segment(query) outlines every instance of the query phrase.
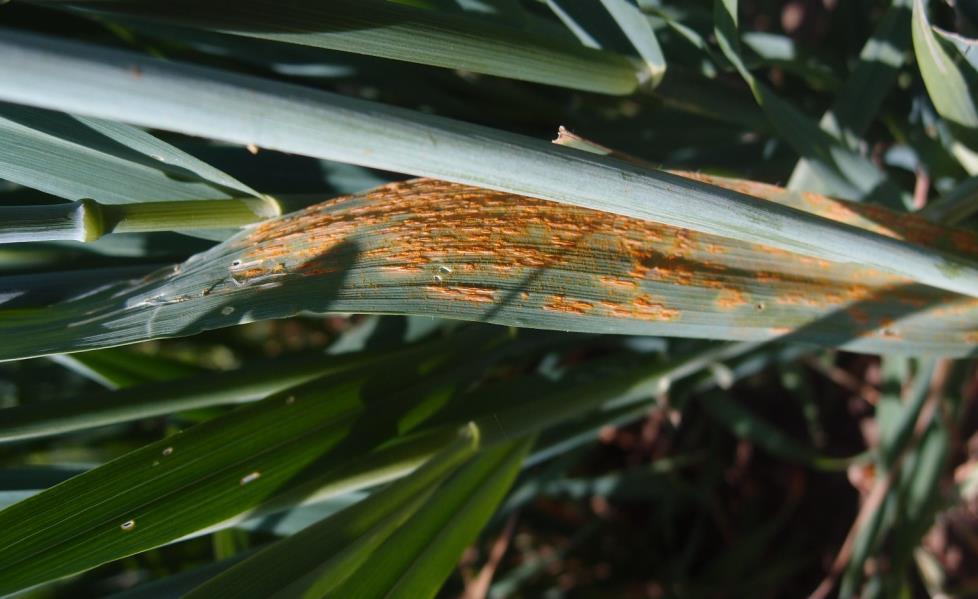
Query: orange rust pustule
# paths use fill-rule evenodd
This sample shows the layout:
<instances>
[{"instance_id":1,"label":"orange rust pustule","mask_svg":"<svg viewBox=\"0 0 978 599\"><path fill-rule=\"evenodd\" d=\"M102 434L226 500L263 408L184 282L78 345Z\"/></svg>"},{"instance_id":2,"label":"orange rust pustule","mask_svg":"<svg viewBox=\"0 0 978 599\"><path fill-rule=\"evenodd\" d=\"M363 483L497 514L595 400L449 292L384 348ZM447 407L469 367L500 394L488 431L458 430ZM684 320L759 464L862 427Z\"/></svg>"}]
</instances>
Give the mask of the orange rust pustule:
<instances>
[{"instance_id":1,"label":"orange rust pustule","mask_svg":"<svg viewBox=\"0 0 978 599\"><path fill-rule=\"evenodd\" d=\"M635 291L639 286L638 282L633 278L626 278L610 276L600 276L599 279L603 285L611 289L621 291Z\"/></svg>"},{"instance_id":2,"label":"orange rust pustule","mask_svg":"<svg viewBox=\"0 0 978 599\"><path fill-rule=\"evenodd\" d=\"M720 310L729 310L748 305L750 303L746 295L741 291L734 289L722 290L718 293L714 303Z\"/></svg>"},{"instance_id":3,"label":"orange rust pustule","mask_svg":"<svg viewBox=\"0 0 978 599\"><path fill-rule=\"evenodd\" d=\"M797 194L779 186L746 180L721 177L687 171L670 171L674 174L762 199L774 201L842 223L853 225L879 234L924 246L974 255L978 254L978 236L968 231L950 228L935 224L919 216L894 211L878 205L851 202L809 192Z\"/></svg>"},{"instance_id":4,"label":"orange rust pustule","mask_svg":"<svg viewBox=\"0 0 978 599\"><path fill-rule=\"evenodd\" d=\"M299 265L294 269L301 272L301 264L328 251L332 247L356 233L380 229L385 237L396 238L398 242L364 250L365 257L394 265L405 271L424 268L434 260L448 256L457 261L461 255L470 260L509 267L542 268L561 263L571 256L581 259L579 246L582 239L597 232L613 235L633 227L627 218L595 220L593 212L534 199L431 180L417 180L384 186L361 198L340 198L255 227L245 242L254 248L245 255L244 261L290 258ZM644 231L651 238L658 236L654 230ZM586 247L583 253L594 253L594 247Z\"/></svg>"},{"instance_id":5,"label":"orange rust pustule","mask_svg":"<svg viewBox=\"0 0 978 599\"><path fill-rule=\"evenodd\" d=\"M446 299L471 302L476 303L491 303L495 301L495 290L481 287L464 285L426 285L425 289L431 297L440 297Z\"/></svg>"},{"instance_id":6,"label":"orange rust pustule","mask_svg":"<svg viewBox=\"0 0 978 599\"><path fill-rule=\"evenodd\" d=\"M543 306L545 310L557 312L576 314L585 314L590 312L594 309L594 305L590 302L581 300L568 299L563 295L554 295Z\"/></svg>"},{"instance_id":7,"label":"orange rust pustule","mask_svg":"<svg viewBox=\"0 0 978 599\"><path fill-rule=\"evenodd\" d=\"M626 304L637 291L640 284L627 272L632 265L649 271L650 245L664 240L676 253L690 247L696 234L625 217L535 199L433 180L422 179L386 185L362 196L341 197L258 226L237 243L246 248L241 262L260 265L248 270L248 278L266 276L265 265L278 261L289 262L288 272L305 275L324 272L322 263L312 272L309 265L341 243L355 237L364 242L358 249L362 258L374 262L381 272L410 276L449 262L458 274L470 277L486 272L520 277L520 269L541 269L565 266L572 271L584 268L595 273L608 264L618 264L617 272L602 276L619 288L620 301ZM486 296L434 291L458 299L484 301ZM658 272L661 280L672 278L670 267L664 261ZM368 234L376 231L382 243L369 244ZM432 276L441 283L446 277L433 271Z\"/></svg>"},{"instance_id":8,"label":"orange rust pustule","mask_svg":"<svg viewBox=\"0 0 978 599\"><path fill-rule=\"evenodd\" d=\"M555 278L560 300L543 300L544 309L572 312L591 306L597 314L646 320L673 320L681 316L680 310L648 295L656 286L673 285L719 290L713 309L728 310L745 304L744 274L730 271L723 260L753 260L750 275L756 283L789 289L777 302L818 307L870 297L885 282L891 286L910 282L870 269L836 264L633 218L521 196L428 179L417 179L385 185L363 194L334 199L258 225L234 242L241 249L239 278L252 279L285 274L312 276L338 272L330 255L347 245L358 254L357 266L373 268L375 273L408 283L425 296L483 304L501 299L485 280L504 281L522 285L532 272L555 269L589 277L602 301L595 303L587 297L577 297L559 288L560 277ZM531 288L526 290L553 295L555 287ZM906 302L923 302L911 293Z\"/></svg>"},{"instance_id":9,"label":"orange rust pustule","mask_svg":"<svg viewBox=\"0 0 978 599\"><path fill-rule=\"evenodd\" d=\"M617 318L624 318L653 321L671 321L679 319L682 315L679 310L666 307L662 302L656 301L650 294L641 294L628 303L619 303L603 300L598 302L608 314Z\"/></svg>"},{"instance_id":10,"label":"orange rust pustule","mask_svg":"<svg viewBox=\"0 0 978 599\"><path fill-rule=\"evenodd\" d=\"M666 307L662 302L655 300L650 294L643 294L634 299L631 307L632 309L626 313L630 316L642 320L675 320L679 318L681 314L679 310Z\"/></svg>"}]
</instances>

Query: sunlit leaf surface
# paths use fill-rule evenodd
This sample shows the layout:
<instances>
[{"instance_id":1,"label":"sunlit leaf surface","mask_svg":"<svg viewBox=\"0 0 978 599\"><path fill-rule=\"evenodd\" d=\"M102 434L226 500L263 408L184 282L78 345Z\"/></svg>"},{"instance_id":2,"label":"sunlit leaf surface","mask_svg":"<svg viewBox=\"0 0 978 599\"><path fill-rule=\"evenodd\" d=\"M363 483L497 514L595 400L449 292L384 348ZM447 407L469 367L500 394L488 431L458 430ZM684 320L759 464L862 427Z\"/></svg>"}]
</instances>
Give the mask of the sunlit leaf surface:
<instances>
[{"instance_id":1,"label":"sunlit leaf surface","mask_svg":"<svg viewBox=\"0 0 978 599\"><path fill-rule=\"evenodd\" d=\"M819 260L769 248L601 212L431 180L416 180L382 187L367 194L336 199L278 219L269 220L178 266L40 311L27 308L7 311L1 325L14 341L3 349L4 358L90 348L191 333L257 319L278 318L305 311L422 314L529 327L587 332L649 334L747 340L782 338L870 351L926 352L953 355L968 354L976 336L977 302L865 267ZM825 215L899 238L971 253L977 248L974 236L913 219L900 221L882 207L860 207L815 195L786 196ZM785 196L775 187L725 182L762 196Z\"/></svg>"}]
</instances>

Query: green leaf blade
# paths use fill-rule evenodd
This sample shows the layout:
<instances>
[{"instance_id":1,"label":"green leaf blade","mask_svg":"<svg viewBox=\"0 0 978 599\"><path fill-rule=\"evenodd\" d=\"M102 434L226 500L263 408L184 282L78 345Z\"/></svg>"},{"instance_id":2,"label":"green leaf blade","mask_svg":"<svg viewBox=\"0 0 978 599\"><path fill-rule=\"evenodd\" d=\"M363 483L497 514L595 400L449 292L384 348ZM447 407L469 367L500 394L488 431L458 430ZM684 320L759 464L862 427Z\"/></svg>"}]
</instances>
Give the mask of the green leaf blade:
<instances>
[{"instance_id":1,"label":"green leaf blade","mask_svg":"<svg viewBox=\"0 0 978 599\"><path fill-rule=\"evenodd\" d=\"M303 311L422 314L524 327L598 333L657 334L756 341L781 337L866 351L965 354L971 351L977 303L860 266L819 261L766 247L552 203L429 180L416 180L389 185L271 220L173 268L162 270L137 282L119 284L32 317L23 310L0 311L0 327L13 341L0 354L8 359L41 353L70 351L197 332L261 319L286 317ZM906 233L929 243L951 243L967 252L978 246L973 236L917 221ZM842 220L884 231L900 220L883 209L871 208ZM812 196L796 196L797 205L847 214L850 205ZM710 179L734 187L753 190L749 185ZM937 310L939 303L955 304L955 310ZM778 188L762 188L776 197Z\"/></svg>"},{"instance_id":2,"label":"green leaf blade","mask_svg":"<svg viewBox=\"0 0 978 599\"><path fill-rule=\"evenodd\" d=\"M959 126L968 129L978 128L978 107L975 103L975 86L978 76L971 65L959 57L955 46L941 37L936 35L927 17L924 0L914 0L912 33L914 50L920 70L930 97L939 113L945 118Z\"/></svg>"},{"instance_id":3,"label":"green leaf blade","mask_svg":"<svg viewBox=\"0 0 978 599\"><path fill-rule=\"evenodd\" d=\"M175 63L165 63L123 53L13 32L0 32L0 48L9 59L0 64L0 98L119 119L145 125L402 172L428 176L577 205L753 242L817 257L877 267L940 288L978 297L978 266L945 253L926 251L778 206L604 157L590 155L490 129L264 80ZM135 59L142 69L137 79L130 72ZM107 89L114 90L116 101L106 106Z\"/></svg>"},{"instance_id":4,"label":"green leaf blade","mask_svg":"<svg viewBox=\"0 0 978 599\"><path fill-rule=\"evenodd\" d=\"M636 67L623 57L502 26L494 23L462 15L415 8L381 0L332 0L328 3L311 3L304 0L237 0L230 4L184 0L153 4L124 1L100 1L77 4L99 11L143 18L230 34L381 57L608 94L629 94L638 84Z\"/></svg>"},{"instance_id":5,"label":"green leaf blade","mask_svg":"<svg viewBox=\"0 0 978 599\"><path fill-rule=\"evenodd\" d=\"M427 503L372 556L366 567L370 569L350 579L336 590L338 596L377 597L433 597L455 565L464 548L474 539L512 484L530 443L524 441L508 443L489 449L465 466L440 488L434 500Z\"/></svg>"},{"instance_id":6,"label":"green leaf blade","mask_svg":"<svg viewBox=\"0 0 978 599\"><path fill-rule=\"evenodd\" d=\"M141 130L121 123L79 117L0 102L0 176L11 181L71 200L93 198L102 203L113 204L165 199L184 200L228 198L230 189L248 195L258 195L255 191L227 175Z\"/></svg>"}]
</instances>

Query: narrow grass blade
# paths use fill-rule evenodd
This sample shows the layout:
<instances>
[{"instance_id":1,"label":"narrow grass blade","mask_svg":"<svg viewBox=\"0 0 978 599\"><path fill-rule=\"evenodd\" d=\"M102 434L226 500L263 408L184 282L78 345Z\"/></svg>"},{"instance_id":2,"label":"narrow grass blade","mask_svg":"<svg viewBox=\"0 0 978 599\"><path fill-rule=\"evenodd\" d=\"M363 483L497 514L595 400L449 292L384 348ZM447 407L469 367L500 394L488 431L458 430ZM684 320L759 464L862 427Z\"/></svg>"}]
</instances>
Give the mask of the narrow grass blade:
<instances>
[{"instance_id":1,"label":"narrow grass blade","mask_svg":"<svg viewBox=\"0 0 978 599\"><path fill-rule=\"evenodd\" d=\"M391 567L370 554L379 550L382 543L392 543L392 539L425 504L439 504L446 499L438 490L452 473L472 458L479 446L478 428L465 428L463 437L434 456L412 474L373 494L368 498L266 549L194 591L189 597L219 596L229 597L252 593L264 596L324 596L337 591L336 587L352 576L375 576ZM455 507L441 504L442 509Z\"/></svg>"},{"instance_id":2,"label":"narrow grass blade","mask_svg":"<svg viewBox=\"0 0 978 599\"><path fill-rule=\"evenodd\" d=\"M649 87L654 88L662 79L666 72L666 62L654 31L646 16L632 3L628 0L601 0L603 5L627 37L643 60L648 71Z\"/></svg>"},{"instance_id":3,"label":"narrow grass blade","mask_svg":"<svg viewBox=\"0 0 978 599\"><path fill-rule=\"evenodd\" d=\"M720 62L714 52L705 39L697 30L684 23L673 9L659 5L643 6L640 1L639 6L641 10L660 19L677 34L699 51L707 61L701 69L705 75L712 77L716 75L717 66Z\"/></svg>"},{"instance_id":4,"label":"narrow grass blade","mask_svg":"<svg viewBox=\"0 0 978 599\"><path fill-rule=\"evenodd\" d=\"M49 305L103 288L105 285L144 276L162 267L166 262L148 262L140 266L106 267L96 269L90 258L80 252L64 251L54 246L36 253L28 252L27 261L18 263L41 271L28 274L7 274L0 277L0 304L5 310L19 307ZM23 258L25 254L9 251L2 253L4 259ZM40 255L56 261L52 264L39 261L33 264L31 258ZM56 268L68 266L72 260L76 260L76 270L63 271ZM32 248L36 247L19 244L8 247ZM195 248L199 251L205 249L207 245Z\"/></svg>"},{"instance_id":5,"label":"narrow grass blade","mask_svg":"<svg viewBox=\"0 0 978 599\"><path fill-rule=\"evenodd\" d=\"M424 386L412 388L433 356L388 365L382 382L372 373L358 373L320 384L313 383L243 408L147 446L10 507L0 513L0 592L9 592L158 546L248 511L282 493L283 488L316 479L313 470L337 470L391 437L391 427L430 391Z\"/></svg>"},{"instance_id":6,"label":"narrow grass blade","mask_svg":"<svg viewBox=\"0 0 978 599\"><path fill-rule=\"evenodd\" d=\"M149 3L125 0L87 2L83 0L70 3L99 11L155 20L219 32L370 55L608 94L628 94L638 86L638 67L621 56L510 28L483 19L431 10L424 10L382 0L332 0L327 3L313 3L303 0L237 0L225 2L198 2L194 0L177 0L164 3Z\"/></svg>"},{"instance_id":7,"label":"narrow grass blade","mask_svg":"<svg viewBox=\"0 0 978 599\"><path fill-rule=\"evenodd\" d=\"M181 538L232 525L253 516L280 511L384 482L408 473L455 437L461 424L476 421L486 446L508 443L572 417L577 417L621 395L642 395L686 367L686 360L662 363L607 361L597 370L589 368L556 385L534 376L455 396L457 382L470 380L471 372L459 366L459 347L444 349L441 369L431 374L432 354L385 365L380 379L374 370L306 384L197 426L169 439L154 443L21 502L0 513L0 593L84 569Z\"/></svg>"},{"instance_id":8,"label":"narrow grass blade","mask_svg":"<svg viewBox=\"0 0 978 599\"><path fill-rule=\"evenodd\" d=\"M683 357L658 379L659 388L653 393L637 394L629 390L604 402L598 409L562 426L554 427L542 434L533 452L526 460L526 466L533 466L598 439L601 429L607 426L621 426L640 419L647 415L650 403L657 393L681 391L683 386L675 387L676 383L703 374L703 378L696 377L701 383L702 391L710 390L715 384L712 372L717 365L725 365L725 361L742 360L764 344L746 343L716 344ZM755 373L764 366L749 369L737 368L735 364L731 370L734 381ZM768 347L767 354L774 353ZM681 397L681 392L674 396Z\"/></svg>"},{"instance_id":9,"label":"narrow grass blade","mask_svg":"<svg viewBox=\"0 0 978 599\"><path fill-rule=\"evenodd\" d=\"M0 216L3 220L0 224L0 244L52 241L93 241L101 236L101 226L98 205L88 198L69 204L57 204L33 206L0 206Z\"/></svg>"},{"instance_id":10,"label":"narrow grass blade","mask_svg":"<svg viewBox=\"0 0 978 599\"><path fill-rule=\"evenodd\" d=\"M852 553L840 585L840 597L853 597L858 593L865 577L864 564L885 541L894 528L907 526L906 534L923 534L924 531L910 532L923 506L913 504L923 494L928 495L936 488L934 478L946 452L947 436L940 423L934 421L934 413L926 413L924 409L934 391L932 385L935 363L929 360L918 362L916 372L911 372L911 361L887 358L883 363L884 389L877 410L880 427L880 445L873 491L875 508L860 525L854 538ZM927 489L915 489L915 467L922 464L926 478ZM910 500L910 506L903 502Z\"/></svg>"},{"instance_id":11,"label":"narrow grass blade","mask_svg":"<svg viewBox=\"0 0 978 599\"><path fill-rule=\"evenodd\" d=\"M767 122L749 95L742 93L740 89L715 80L701 77L680 67L671 66L668 78L662 77L654 91L654 95L666 105L681 111L753 129L764 130L768 128ZM612 21L612 31L603 23L610 14L597 3L586 3L562 0L547 0L546 4L570 32L585 46L597 48L614 48L623 52L622 43L615 44L616 38L622 34ZM696 33L670 18L663 17L669 25L688 38L699 48L709 53L709 49ZM661 67L650 67L653 72L661 71L664 75L665 57L658 58L649 41L647 50L651 64L662 63ZM630 28L634 27L636 36L644 36L645 23L634 25L628 24ZM630 11L626 9L619 12L619 17L624 19ZM628 0L614 3L620 5Z\"/></svg>"},{"instance_id":12,"label":"narrow grass blade","mask_svg":"<svg viewBox=\"0 0 978 599\"><path fill-rule=\"evenodd\" d=\"M441 487L435 500L427 503L400 529L363 564L363 569L336 589L339 596L410 598L434 597L456 564L464 549L474 540L514 481L530 443L525 440L506 443L488 450L464 467Z\"/></svg>"},{"instance_id":13,"label":"narrow grass blade","mask_svg":"<svg viewBox=\"0 0 978 599\"><path fill-rule=\"evenodd\" d=\"M978 129L978 107L975 94L978 75L975 71L975 67L962 57L956 46L943 37L936 35L928 19L924 0L914 0L913 11L913 42L916 59L929 95L939 114L953 124L966 129Z\"/></svg>"},{"instance_id":14,"label":"narrow grass blade","mask_svg":"<svg viewBox=\"0 0 978 599\"><path fill-rule=\"evenodd\" d=\"M753 69L755 64L759 67L775 67L803 78L808 86L815 91L833 90L841 86L831 68L827 65L819 62L816 58L805 51L802 45L797 43L791 37L779 34L764 32L749 32L741 36L741 41L750 52L744 58L748 67ZM749 56L756 53L756 57Z\"/></svg>"},{"instance_id":15,"label":"narrow grass blade","mask_svg":"<svg viewBox=\"0 0 978 599\"><path fill-rule=\"evenodd\" d=\"M905 60L905 55L910 47L911 0L894 0L860 53L858 64L836 97L831 108L820 118L819 127L854 150L874 118L884 98L890 91ZM789 180L788 186L793 189L821 191L817 174L803 158L796 166Z\"/></svg>"},{"instance_id":16,"label":"narrow grass blade","mask_svg":"<svg viewBox=\"0 0 978 599\"><path fill-rule=\"evenodd\" d=\"M747 69L741 57L738 27L738 0L715 0L715 32L722 50L747 84L777 132L811 167L826 186L827 192L836 196L854 200L870 198L881 199L894 206L899 205L900 190L887 182L883 173L866 158L857 154L821 128L796 108L778 96Z\"/></svg>"},{"instance_id":17,"label":"narrow grass blade","mask_svg":"<svg viewBox=\"0 0 978 599\"><path fill-rule=\"evenodd\" d=\"M978 300L952 295L864 267L814 260L765 247L552 203L429 180L416 180L382 187L372 193L335 200L268 222L178 266L39 311L25 308L0 311L0 330L12 341L0 351L4 359L129 343L152 338L187 334L254 320L285 317L304 311L423 314L527 327L588 332L671 335L742 340L790 339L867 351L963 355L971 351L978 314ZM891 227L927 244L951 244L960 251L974 253L978 240L964 232L951 232L917 219L898 224L899 218L881 208L867 208L837 213L839 218L873 227ZM824 210L848 207L818 196L789 196ZM763 193L775 194L778 188L759 186Z\"/></svg>"},{"instance_id":18,"label":"narrow grass blade","mask_svg":"<svg viewBox=\"0 0 978 599\"><path fill-rule=\"evenodd\" d=\"M888 407L892 412L885 417L881 412L880 419L880 455L879 466L884 470L891 469L901 452L905 451L910 440L914 433L914 428L928 398L935 365L934 360L918 360L918 368L906 393L907 397L902 399L897 393L885 394L880 403L880 411Z\"/></svg>"},{"instance_id":19,"label":"narrow grass blade","mask_svg":"<svg viewBox=\"0 0 978 599\"><path fill-rule=\"evenodd\" d=\"M145 202L121 206L105 205L87 198L70 204L22 206L0 206L0 243L63 241L91 242L109 234L157 232L162 231L189 231L215 229L232 229L256 223L266 218L281 215L282 211L279 203L269 198L181 201Z\"/></svg>"},{"instance_id":20,"label":"narrow grass blade","mask_svg":"<svg viewBox=\"0 0 978 599\"><path fill-rule=\"evenodd\" d=\"M129 203L157 199L214 199L230 197L229 191L247 195L258 195L253 190L229 176L139 129L120 123L87 118L0 102L0 177L30 187L71 200L94 198L106 204Z\"/></svg>"},{"instance_id":21,"label":"narrow grass blade","mask_svg":"<svg viewBox=\"0 0 978 599\"><path fill-rule=\"evenodd\" d=\"M739 438L748 440L764 449L773 455L784 460L806 464L818 469L843 470L851 463L851 459L820 456L812 449L786 435L769 422L751 411L723 392L716 391L701 398L700 404L704 411Z\"/></svg>"},{"instance_id":22,"label":"narrow grass blade","mask_svg":"<svg viewBox=\"0 0 978 599\"><path fill-rule=\"evenodd\" d=\"M2 30L0 44L5 59L0 65L0 98L96 116L110 116L128 122L397 171L430 176L597 209L770 246L822 258L872 266L938 287L978 297L978 266L943 253L924 250L741 195L617 161L486 128L274 82L27 34ZM140 77L132 76L131 65L140 65Z\"/></svg>"},{"instance_id":23,"label":"narrow grass blade","mask_svg":"<svg viewBox=\"0 0 978 599\"><path fill-rule=\"evenodd\" d=\"M898 571L908 571L914 552L921 544L922 538L933 525L944 498L940 492L940 481L946 468L951 448L951 432L935 419L923 435L909 460L897 491L900 499L892 532L893 546L893 559Z\"/></svg>"},{"instance_id":24,"label":"narrow grass blade","mask_svg":"<svg viewBox=\"0 0 978 599\"><path fill-rule=\"evenodd\" d=\"M206 407L256 401L274 393L315 379L352 371L363 373L373 372L378 362L403 360L418 352L430 352L441 343L434 343L387 352L378 351L331 356L317 352L251 363L240 369L224 372L210 372L169 381L135 386L129 389L92 396L30 403L0 411L0 443L48 436ZM85 357L102 352L87 352L78 355L82 361L90 361ZM484 338L468 336L469 342L478 345Z\"/></svg>"},{"instance_id":25,"label":"narrow grass blade","mask_svg":"<svg viewBox=\"0 0 978 599\"><path fill-rule=\"evenodd\" d=\"M930 203L920 211L921 215L933 221L953 225L960 223L978 211L978 176L967 178L954 187L948 194L936 201Z\"/></svg>"},{"instance_id":26,"label":"narrow grass blade","mask_svg":"<svg viewBox=\"0 0 978 599\"><path fill-rule=\"evenodd\" d=\"M115 348L111 348L90 352L54 355L50 359L64 366L111 389L116 389L144 383L152 383L189 376L202 372L199 367L160 356L153 356Z\"/></svg>"},{"instance_id":27,"label":"narrow grass blade","mask_svg":"<svg viewBox=\"0 0 978 599\"><path fill-rule=\"evenodd\" d=\"M575 19L568 10L573 6L567 4L561 0L544 0L548 7L554 14L581 43L586 47L598 49L602 48L602 44L585 28L579 22L580 19ZM584 6L578 3L577 7Z\"/></svg>"},{"instance_id":28,"label":"narrow grass blade","mask_svg":"<svg viewBox=\"0 0 978 599\"><path fill-rule=\"evenodd\" d=\"M235 528L255 532L263 532L285 537L291 536L308 527L364 500L370 495L366 492L358 491L335 497L309 505L297 507L291 510L281 512L268 516L251 519L236 525Z\"/></svg>"},{"instance_id":29,"label":"narrow grass blade","mask_svg":"<svg viewBox=\"0 0 978 599\"><path fill-rule=\"evenodd\" d=\"M382 465L392 466L391 457L401 460L396 475L411 471L407 464L424 462L439 446L423 440L427 436L438 440L451 439L461 424L474 419L480 422L479 426L487 443L507 442L523 434L535 432L570 418L579 418L601 406L648 397L651 389L661 387L663 382L692 374L691 364L699 364L701 368L716 353L711 350L702 354L690 355L660 363L647 363L612 359L575 373L558 384L541 385L539 380L515 380L460 397L425 426L431 431L413 440L406 439L388 445L366 460L354 460L348 468L334 474L333 480L340 481L347 478L346 487L368 472L374 481L382 476ZM328 487L318 492L335 495L339 490L330 491ZM307 496L292 493L293 500ZM535 406L528 406L528 399L532 396Z\"/></svg>"}]
</instances>

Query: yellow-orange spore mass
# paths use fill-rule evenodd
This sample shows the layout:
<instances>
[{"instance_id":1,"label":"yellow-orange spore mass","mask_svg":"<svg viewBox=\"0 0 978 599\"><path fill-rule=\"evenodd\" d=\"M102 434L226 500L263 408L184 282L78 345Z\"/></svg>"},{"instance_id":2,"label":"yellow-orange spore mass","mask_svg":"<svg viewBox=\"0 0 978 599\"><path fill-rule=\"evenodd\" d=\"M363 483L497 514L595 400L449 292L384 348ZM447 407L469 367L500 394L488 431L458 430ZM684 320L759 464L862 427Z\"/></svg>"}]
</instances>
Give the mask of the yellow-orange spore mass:
<instances>
[{"instance_id":1,"label":"yellow-orange spore mass","mask_svg":"<svg viewBox=\"0 0 978 599\"><path fill-rule=\"evenodd\" d=\"M418 179L385 185L362 195L334 199L257 226L237 242L244 251L235 280L287 275L314 276L343 271L342 253L356 252L357 265L408 287L421 298L482 304L511 301L553 312L600 317L669 321L681 319L685 305L670 304L683 293L660 293L664 287L690 288L688 298L706 297L697 308L750 315L759 311L748 286L763 287L772 301L785 309L819 310L860 301L876 301L884 288L888 299L911 306L924 306L919 293L903 291L908 280L867 268L844 265L633 218L538 199L429 179ZM948 244L965 252L978 248L976 236L958 231L939 239L942 228L876 207L848 203L810 194L793 194L798 207L827 217L923 244ZM683 173L687 176L759 197L782 201L789 192L771 185ZM860 307L849 316L861 323L866 321ZM547 275L547 285L534 287L534 279ZM966 299L962 310L971 310L975 303Z\"/></svg>"}]
</instances>

